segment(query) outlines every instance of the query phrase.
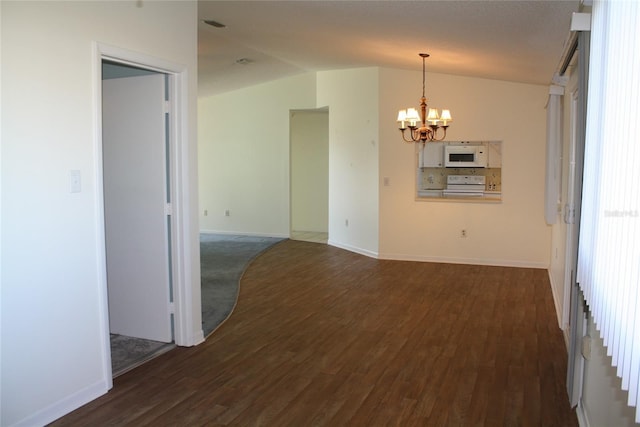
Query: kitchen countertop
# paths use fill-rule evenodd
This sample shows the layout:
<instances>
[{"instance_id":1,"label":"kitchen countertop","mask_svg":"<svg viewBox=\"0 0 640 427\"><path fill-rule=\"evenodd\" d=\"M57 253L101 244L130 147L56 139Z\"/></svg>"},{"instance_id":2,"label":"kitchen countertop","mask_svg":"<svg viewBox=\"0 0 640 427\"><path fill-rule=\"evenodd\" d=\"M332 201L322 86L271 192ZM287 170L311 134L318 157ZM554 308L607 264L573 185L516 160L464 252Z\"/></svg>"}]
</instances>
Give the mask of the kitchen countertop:
<instances>
[{"instance_id":1,"label":"kitchen countertop","mask_svg":"<svg viewBox=\"0 0 640 427\"><path fill-rule=\"evenodd\" d=\"M419 189L417 192L417 198L420 200L432 200L436 199L443 200L449 200L458 201L458 200L483 202L484 201L501 201L501 191L484 191L482 196L445 196L442 189Z\"/></svg>"}]
</instances>

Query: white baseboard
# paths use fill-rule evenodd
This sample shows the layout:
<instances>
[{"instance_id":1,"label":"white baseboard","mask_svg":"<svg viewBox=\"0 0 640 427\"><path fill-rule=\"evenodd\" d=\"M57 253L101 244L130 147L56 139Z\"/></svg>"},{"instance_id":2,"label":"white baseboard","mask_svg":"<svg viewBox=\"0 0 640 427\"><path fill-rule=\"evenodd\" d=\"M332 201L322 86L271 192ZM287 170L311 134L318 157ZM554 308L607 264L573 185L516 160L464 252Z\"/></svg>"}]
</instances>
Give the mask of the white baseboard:
<instances>
[{"instance_id":1,"label":"white baseboard","mask_svg":"<svg viewBox=\"0 0 640 427\"><path fill-rule=\"evenodd\" d=\"M499 260L475 258L440 257L428 256L420 256L405 254L384 253L379 255L379 259L407 261L430 262L438 263L461 264L498 266L505 267L515 267L526 268L547 269L549 264L528 261L508 260Z\"/></svg>"},{"instance_id":2,"label":"white baseboard","mask_svg":"<svg viewBox=\"0 0 640 427\"><path fill-rule=\"evenodd\" d=\"M581 403L582 402L579 402L576 408L576 413L578 421L579 426L582 427L591 427L590 423L589 422L588 417Z\"/></svg>"},{"instance_id":3,"label":"white baseboard","mask_svg":"<svg viewBox=\"0 0 640 427\"><path fill-rule=\"evenodd\" d=\"M562 311L561 313L562 308L559 302L556 284L552 275L550 269L547 270L553 298L558 323L560 329L563 329L562 320Z\"/></svg>"},{"instance_id":4,"label":"white baseboard","mask_svg":"<svg viewBox=\"0 0 640 427\"><path fill-rule=\"evenodd\" d=\"M21 420L13 425L15 427L26 427L46 425L105 394L108 392L107 381L100 381L68 396L61 400Z\"/></svg>"},{"instance_id":5,"label":"white baseboard","mask_svg":"<svg viewBox=\"0 0 640 427\"><path fill-rule=\"evenodd\" d=\"M250 232L242 231L231 231L209 230L200 230L200 234L210 234L233 235L252 236L263 237L286 238L290 237L288 234L274 233Z\"/></svg>"},{"instance_id":6,"label":"white baseboard","mask_svg":"<svg viewBox=\"0 0 640 427\"><path fill-rule=\"evenodd\" d=\"M369 257L374 258L378 258L378 253L346 244L334 241L329 239L327 243L328 245L343 249Z\"/></svg>"},{"instance_id":7,"label":"white baseboard","mask_svg":"<svg viewBox=\"0 0 640 427\"><path fill-rule=\"evenodd\" d=\"M194 333L191 338L191 345L194 346L198 345L204 342L205 340L204 334L202 329L200 329Z\"/></svg>"},{"instance_id":8,"label":"white baseboard","mask_svg":"<svg viewBox=\"0 0 640 427\"><path fill-rule=\"evenodd\" d=\"M512 260L499 260L471 258L437 257L412 255L408 254L380 253L339 242L329 239L327 243L328 245L336 247L373 258L389 260L429 262L458 264L481 265L544 269L548 269L548 263ZM231 231L209 230L204 229L199 233L206 234L240 235L266 237L289 238L289 235L274 233L269 233L238 231Z\"/></svg>"}]
</instances>

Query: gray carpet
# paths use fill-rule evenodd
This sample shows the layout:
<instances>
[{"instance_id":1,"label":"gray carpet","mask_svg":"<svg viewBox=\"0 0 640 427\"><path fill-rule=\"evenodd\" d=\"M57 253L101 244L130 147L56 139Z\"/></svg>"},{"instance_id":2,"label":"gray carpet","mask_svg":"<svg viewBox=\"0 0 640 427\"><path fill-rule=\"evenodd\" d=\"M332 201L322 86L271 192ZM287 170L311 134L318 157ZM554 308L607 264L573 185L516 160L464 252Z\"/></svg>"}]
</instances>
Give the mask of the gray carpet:
<instances>
[{"instance_id":1,"label":"gray carpet","mask_svg":"<svg viewBox=\"0 0 640 427\"><path fill-rule=\"evenodd\" d=\"M246 267L255 257L268 248L284 239L276 238L234 235L201 234L200 239L201 248L202 306L203 330L206 337L228 318L235 305L239 289L239 281ZM111 353L113 377L116 377L175 347L173 343L169 344L115 334L111 334Z\"/></svg>"},{"instance_id":2,"label":"gray carpet","mask_svg":"<svg viewBox=\"0 0 640 427\"><path fill-rule=\"evenodd\" d=\"M115 334L110 334L111 351L112 373L114 378L136 367L160 354L170 350L176 346L172 343L166 343L136 338Z\"/></svg>"},{"instance_id":3,"label":"gray carpet","mask_svg":"<svg viewBox=\"0 0 640 427\"><path fill-rule=\"evenodd\" d=\"M239 281L246 267L255 257L268 248L284 239L279 238L236 235L200 234L201 271L202 313L203 331L206 338L229 316L235 305L239 289Z\"/></svg>"}]
</instances>

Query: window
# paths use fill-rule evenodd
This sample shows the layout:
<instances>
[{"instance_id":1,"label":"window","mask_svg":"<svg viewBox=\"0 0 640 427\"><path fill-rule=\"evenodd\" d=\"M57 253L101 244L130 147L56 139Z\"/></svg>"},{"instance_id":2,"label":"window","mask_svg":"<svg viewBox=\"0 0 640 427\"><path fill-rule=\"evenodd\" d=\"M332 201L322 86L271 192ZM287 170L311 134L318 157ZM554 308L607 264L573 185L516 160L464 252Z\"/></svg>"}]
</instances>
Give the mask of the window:
<instances>
[{"instance_id":1,"label":"window","mask_svg":"<svg viewBox=\"0 0 640 427\"><path fill-rule=\"evenodd\" d=\"M578 261L578 281L612 362L622 380L622 388L629 391L629 405L637 407L640 402L638 390L640 366L640 247L640 3L631 1L594 1L592 13L591 44L582 206ZM640 411L636 410L636 422L640 422Z\"/></svg>"}]
</instances>

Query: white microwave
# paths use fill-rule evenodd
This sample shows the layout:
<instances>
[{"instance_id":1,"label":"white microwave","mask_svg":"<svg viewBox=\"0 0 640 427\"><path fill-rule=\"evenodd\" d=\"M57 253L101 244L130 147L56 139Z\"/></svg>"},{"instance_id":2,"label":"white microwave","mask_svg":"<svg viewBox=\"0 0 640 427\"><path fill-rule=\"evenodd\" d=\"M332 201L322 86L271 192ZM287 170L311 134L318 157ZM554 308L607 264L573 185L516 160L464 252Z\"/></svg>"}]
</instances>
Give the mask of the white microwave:
<instances>
[{"instance_id":1,"label":"white microwave","mask_svg":"<svg viewBox=\"0 0 640 427\"><path fill-rule=\"evenodd\" d=\"M467 168L472 167L479 168L483 168L487 167L487 148L483 145L445 145L444 149L445 167L454 168Z\"/></svg>"}]
</instances>

